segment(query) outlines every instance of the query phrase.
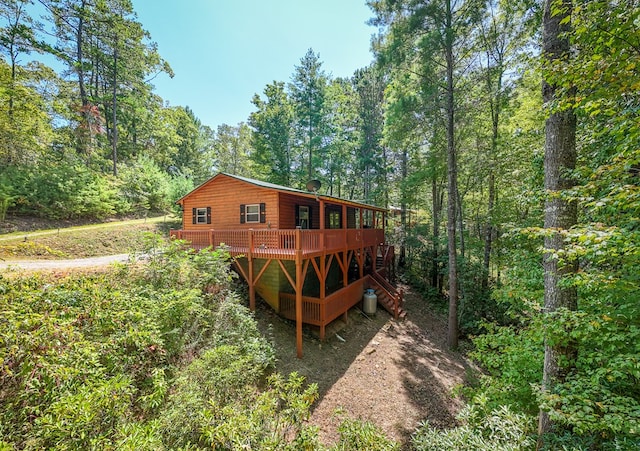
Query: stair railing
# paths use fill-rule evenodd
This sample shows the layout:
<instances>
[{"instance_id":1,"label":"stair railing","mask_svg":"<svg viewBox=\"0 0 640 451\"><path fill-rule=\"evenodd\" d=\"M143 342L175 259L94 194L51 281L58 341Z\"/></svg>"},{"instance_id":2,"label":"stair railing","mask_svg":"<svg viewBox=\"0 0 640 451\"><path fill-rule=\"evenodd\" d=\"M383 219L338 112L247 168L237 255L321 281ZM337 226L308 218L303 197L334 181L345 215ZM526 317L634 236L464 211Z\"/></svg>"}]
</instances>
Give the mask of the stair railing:
<instances>
[{"instance_id":1,"label":"stair railing","mask_svg":"<svg viewBox=\"0 0 640 451\"><path fill-rule=\"evenodd\" d=\"M373 281L372 282L380 288L389 299L393 301L393 311L394 319L398 320L399 314L399 310L402 304L402 291L397 289L386 280L377 273L373 272L367 276Z\"/></svg>"}]
</instances>

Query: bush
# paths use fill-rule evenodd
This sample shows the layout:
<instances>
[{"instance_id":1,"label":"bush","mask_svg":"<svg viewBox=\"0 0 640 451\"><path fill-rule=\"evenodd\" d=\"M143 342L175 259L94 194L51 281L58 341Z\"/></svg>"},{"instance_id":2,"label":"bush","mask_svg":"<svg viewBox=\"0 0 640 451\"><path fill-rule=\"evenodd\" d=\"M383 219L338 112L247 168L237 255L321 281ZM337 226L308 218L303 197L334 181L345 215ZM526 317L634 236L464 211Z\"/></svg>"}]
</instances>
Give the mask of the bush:
<instances>
[{"instance_id":1,"label":"bush","mask_svg":"<svg viewBox=\"0 0 640 451\"><path fill-rule=\"evenodd\" d=\"M249 449L272 450L288 450L292 451L305 450L311 451L320 449L316 428L307 426L306 422L309 416L311 404L317 399L317 387L313 384L304 388L304 378L292 372L286 380L280 375L270 376L267 388L259 393L254 391L252 396L244 398L236 398L235 402L223 404L211 401L208 409L203 412L203 420L202 437L207 447L217 449Z\"/></svg>"},{"instance_id":2,"label":"bush","mask_svg":"<svg viewBox=\"0 0 640 451\"><path fill-rule=\"evenodd\" d=\"M129 204L131 211L138 213L149 211L166 212L170 210L171 206L171 193L170 189L171 181L171 177L164 171L160 169L152 159L141 155L137 160L130 165L122 167L120 171L120 191L125 201Z\"/></svg>"},{"instance_id":3,"label":"bush","mask_svg":"<svg viewBox=\"0 0 640 451\"><path fill-rule=\"evenodd\" d=\"M182 175L176 175L171 178L169 186L169 201L171 210L176 217L182 217L182 212L181 207L176 202L195 188L193 179L187 177Z\"/></svg>"},{"instance_id":4,"label":"bush","mask_svg":"<svg viewBox=\"0 0 640 451\"><path fill-rule=\"evenodd\" d=\"M352 451L360 450L383 451L392 451L400 449L400 445L392 440L386 437L384 433L371 422L347 418L342 420L338 430L340 435L339 441L332 447L332 451Z\"/></svg>"},{"instance_id":5,"label":"bush","mask_svg":"<svg viewBox=\"0 0 640 451\"><path fill-rule=\"evenodd\" d=\"M512 412L508 407L504 406L488 412L482 400L477 400L476 404L465 407L457 418L464 424L453 429L441 430L432 427L427 423L422 424L414 434L412 440L414 448L419 451L426 451L430 450L439 451L443 450L470 451L502 451L531 450L535 449L535 441L533 437L534 418Z\"/></svg>"},{"instance_id":6,"label":"bush","mask_svg":"<svg viewBox=\"0 0 640 451\"><path fill-rule=\"evenodd\" d=\"M100 275L14 277L11 281L0 276L0 325L4 328L0 345L0 449L137 449L237 447L247 444L255 449L319 449L316 430L306 425L310 406L317 396L317 387L305 385L303 379L295 374L286 379L276 375L268 377L274 361L274 350L259 332L251 314L229 290L229 257L223 252L194 253L174 242L166 249L157 247L149 265L124 265ZM172 268L178 268L179 276L170 274Z\"/></svg>"},{"instance_id":7,"label":"bush","mask_svg":"<svg viewBox=\"0 0 640 451\"><path fill-rule=\"evenodd\" d=\"M116 214L126 212L126 207L120 200L113 182L107 177L92 172L83 164L72 161L44 162L37 165L7 167L0 175L0 184L7 188L6 196L13 200L9 210L19 214L30 214L52 219L95 218L101 219Z\"/></svg>"}]
</instances>

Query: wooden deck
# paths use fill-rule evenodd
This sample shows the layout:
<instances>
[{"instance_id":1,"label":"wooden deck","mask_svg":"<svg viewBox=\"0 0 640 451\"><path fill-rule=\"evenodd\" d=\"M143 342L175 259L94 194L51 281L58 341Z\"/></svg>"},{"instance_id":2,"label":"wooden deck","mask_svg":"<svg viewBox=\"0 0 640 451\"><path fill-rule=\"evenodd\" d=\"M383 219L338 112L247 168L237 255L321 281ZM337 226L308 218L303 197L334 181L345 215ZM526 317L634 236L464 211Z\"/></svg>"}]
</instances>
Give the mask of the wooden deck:
<instances>
[{"instance_id":1,"label":"wooden deck","mask_svg":"<svg viewBox=\"0 0 640 451\"><path fill-rule=\"evenodd\" d=\"M384 231L380 229L326 229L322 230L280 229L261 229L257 230L170 230L170 236L188 241L197 249L226 247L233 256L241 255L255 258L287 260L296 260L296 251L302 251L302 258L309 258L342 251L382 246L384 242Z\"/></svg>"},{"instance_id":2,"label":"wooden deck","mask_svg":"<svg viewBox=\"0 0 640 451\"><path fill-rule=\"evenodd\" d=\"M276 262L290 285L293 293L279 291L276 295L279 302L281 315L296 321L296 345L298 357L302 357L302 323L320 326L320 339L324 338L326 326L341 315L346 315L348 310L362 300L364 289L374 285L380 287L376 280L381 277L393 266L394 254L393 246L385 245L384 229L370 228L344 229L314 229L200 230L170 230L170 236L187 241L194 249L221 248L228 250L234 260L236 268L249 285L249 305L251 310L255 310L256 287L263 287L261 279L269 265ZM326 283L331 263L337 261L342 288L328 292ZM318 280L319 296L310 296L308 292L302 293L308 271L314 273ZM389 294L387 304L381 304L397 318L402 296ZM288 260L296 262L294 268L287 269L283 262ZM353 262L358 274L353 277L348 274ZM378 278L370 278L366 272L378 274ZM255 262L261 260L266 262L260 268Z\"/></svg>"}]
</instances>

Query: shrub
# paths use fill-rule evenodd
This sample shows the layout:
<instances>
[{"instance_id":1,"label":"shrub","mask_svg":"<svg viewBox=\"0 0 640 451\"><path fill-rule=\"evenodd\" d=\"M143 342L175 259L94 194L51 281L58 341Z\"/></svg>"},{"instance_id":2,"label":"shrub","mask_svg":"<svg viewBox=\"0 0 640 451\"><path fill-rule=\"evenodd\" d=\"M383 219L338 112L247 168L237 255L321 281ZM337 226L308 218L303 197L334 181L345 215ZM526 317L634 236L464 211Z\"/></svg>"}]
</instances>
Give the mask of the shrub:
<instances>
[{"instance_id":1,"label":"shrub","mask_svg":"<svg viewBox=\"0 0 640 451\"><path fill-rule=\"evenodd\" d=\"M84 164L70 160L57 162L42 162L37 165L7 167L0 175L0 185L7 187L8 191L5 195L13 200L10 210L20 214L30 214L52 219L91 218L104 218L126 210L119 198L113 182L107 177L91 172Z\"/></svg>"},{"instance_id":2,"label":"shrub","mask_svg":"<svg viewBox=\"0 0 640 451\"><path fill-rule=\"evenodd\" d=\"M203 420L202 437L208 447L216 449L240 449L285 450L295 451L302 450L320 450L316 428L305 425L309 415L311 404L317 399L317 388L315 384L304 388L304 378L292 372L286 380L280 375L270 376L266 390L244 398L238 398L233 402L225 404L210 401L209 408L203 411Z\"/></svg>"},{"instance_id":3,"label":"shrub","mask_svg":"<svg viewBox=\"0 0 640 451\"><path fill-rule=\"evenodd\" d=\"M476 404L465 407L458 416L463 425L447 430L439 430L431 426L427 422L421 425L412 437L412 444L417 451L439 450L476 451L502 451L531 450L535 449L535 442L532 429L535 425L535 418L513 413L506 405L488 412L486 406L482 400L476 400Z\"/></svg>"},{"instance_id":4,"label":"shrub","mask_svg":"<svg viewBox=\"0 0 640 451\"><path fill-rule=\"evenodd\" d=\"M165 212L170 209L170 190L171 178L166 172L160 169L152 159L141 155L137 160L130 165L122 167L120 171L120 190L123 197L128 203L132 211L138 213L148 211L156 211Z\"/></svg>"},{"instance_id":5,"label":"shrub","mask_svg":"<svg viewBox=\"0 0 640 451\"><path fill-rule=\"evenodd\" d=\"M331 448L334 451L368 450L377 451L392 451L400 449L400 445L394 441L386 437L384 433L371 422L352 419L347 418L342 421L338 429L340 436L338 443Z\"/></svg>"}]
</instances>

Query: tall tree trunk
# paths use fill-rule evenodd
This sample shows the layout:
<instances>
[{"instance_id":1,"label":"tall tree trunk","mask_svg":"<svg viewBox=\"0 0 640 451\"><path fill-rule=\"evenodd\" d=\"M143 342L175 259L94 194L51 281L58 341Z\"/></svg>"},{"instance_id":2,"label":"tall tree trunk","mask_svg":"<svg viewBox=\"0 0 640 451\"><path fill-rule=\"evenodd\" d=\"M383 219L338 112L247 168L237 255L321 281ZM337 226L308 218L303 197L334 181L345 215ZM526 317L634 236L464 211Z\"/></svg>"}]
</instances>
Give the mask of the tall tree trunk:
<instances>
[{"instance_id":1,"label":"tall tree trunk","mask_svg":"<svg viewBox=\"0 0 640 451\"><path fill-rule=\"evenodd\" d=\"M117 116L117 73L118 53L117 49L118 39L116 35L113 59L113 66L112 93L112 166L113 176L118 176L117 165L117 145L118 139Z\"/></svg>"},{"instance_id":2,"label":"tall tree trunk","mask_svg":"<svg viewBox=\"0 0 640 451\"><path fill-rule=\"evenodd\" d=\"M439 294L441 287L439 283L440 279L439 268L439 240L440 218L440 214L441 204L440 195L438 191L438 185L437 176L434 170L432 181L432 196L433 222L432 239L433 251L432 256L431 283L432 287L436 288Z\"/></svg>"},{"instance_id":3,"label":"tall tree trunk","mask_svg":"<svg viewBox=\"0 0 640 451\"><path fill-rule=\"evenodd\" d=\"M560 308L575 310L577 306L577 293L575 287L560 286L560 280L576 271L575 264L558 262L557 253L565 247L562 233L577 223L577 207L575 202L566 199L563 194L574 185L571 174L576 164L576 117L572 109L568 108L560 111L554 111L546 121L545 159L544 163L546 199L544 228L552 233L545 238L544 271L544 301L546 315ZM549 63L570 59L570 43L568 35L571 31L572 0L546 0L543 19L543 55ZM564 380L574 364L577 353L576 347L568 339L564 342L552 344L546 341L543 374L543 390L548 391L553 390L555 384ZM539 447L544 445L544 434L551 432L554 426L547 412L541 410L539 417ZM544 103L548 105L558 99L558 88L543 79L542 95Z\"/></svg>"},{"instance_id":4,"label":"tall tree trunk","mask_svg":"<svg viewBox=\"0 0 640 451\"><path fill-rule=\"evenodd\" d=\"M458 320L457 316L458 298L458 284L456 238L457 169L454 126L454 85L453 81L454 71L452 13L451 0L446 0L446 9L445 50L447 87L446 94L446 115L447 151L447 194L448 198L447 219L448 252L449 280L448 346L452 349L456 349L458 345Z\"/></svg>"},{"instance_id":5,"label":"tall tree trunk","mask_svg":"<svg viewBox=\"0 0 640 451\"><path fill-rule=\"evenodd\" d=\"M490 263L493 241L493 221L495 197L495 174L492 168L490 170L488 184L488 192L487 219L485 230L485 237L483 263L484 273L482 279L482 287L486 289L489 285L490 271Z\"/></svg>"},{"instance_id":6,"label":"tall tree trunk","mask_svg":"<svg viewBox=\"0 0 640 451\"><path fill-rule=\"evenodd\" d=\"M84 26L85 22L84 19L86 4L86 0L82 0L82 1L78 9L78 22L76 30L76 69L78 77L78 82L79 90L82 106L85 107L88 105L88 98L85 86L83 63L84 57L83 49L84 37Z\"/></svg>"},{"instance_id":7,"label":"tall tree trunk","mask_svg":"<svg viewBox=\"0 0 640 451\"><path fill-rule=\"evenodd\" d=\"M406 182L408 174L407 159L408 161L408 153L406 147L402 150L401 165L401 175L402 179L401 184L401 215L401 239L398 266L403 268L406 264L406 246L407 224L407 205Z\"/></svg>"}]
</instances>

